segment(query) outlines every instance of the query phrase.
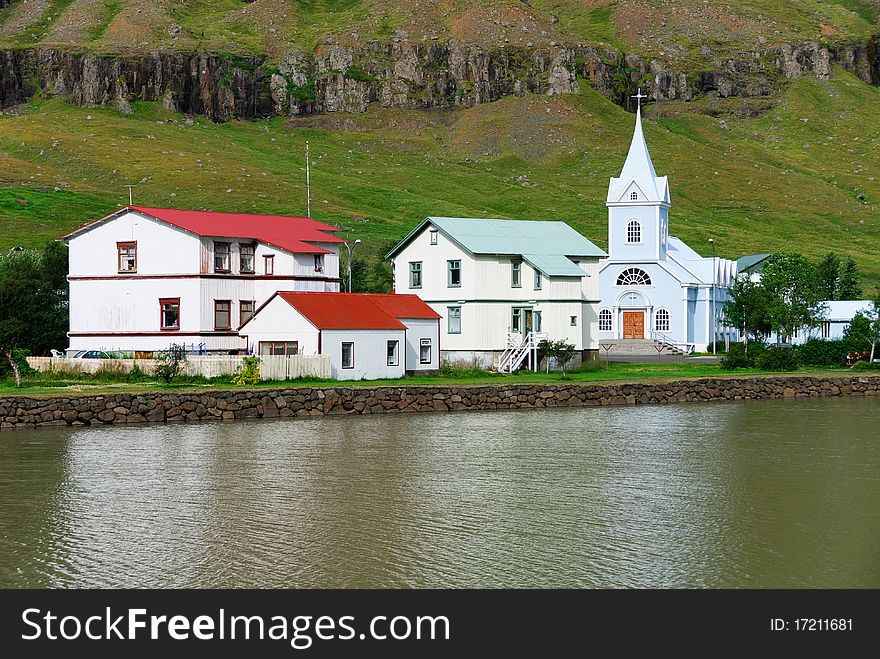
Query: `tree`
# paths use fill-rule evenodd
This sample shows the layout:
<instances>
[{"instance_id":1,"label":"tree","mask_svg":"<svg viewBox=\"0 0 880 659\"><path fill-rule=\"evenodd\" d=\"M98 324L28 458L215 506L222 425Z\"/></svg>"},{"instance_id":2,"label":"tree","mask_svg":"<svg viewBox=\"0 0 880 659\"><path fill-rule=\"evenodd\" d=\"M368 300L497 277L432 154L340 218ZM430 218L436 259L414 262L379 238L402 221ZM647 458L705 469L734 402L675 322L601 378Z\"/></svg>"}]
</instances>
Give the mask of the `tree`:
<instances>
[{"instance_id":1,"label":"tree","mask_svg":"<svg viewBox=\"0 0 880 659\"><path fill-rule=\"evenodd\" d=\"M725 303L724 308L726 322L737 329L744 339L746 355L748 351L748 342L750 336L756 340L761 340L770 334L772 327L769 319L770 297L766 289L760 281L753 281L747 273L736 278L728 290L728 299Z\"/></svg>"},{"instance_id":2,"label":"tree","mask_svg":"<svg viewBox=\"0 0 880 659\"><path fill-rule=\"evenodd\" d=\"M29 250L14 252L0 257L0 354L9 364L14 374L17 388L21 386L21 367L14 357L17 350L24 349L35 355L47 354L49 350L66 344L67 317L66 247L54 243L43 250Z\"/></svg>"},{"instance_id":3,"label":"tree","mask_svg":"<svg viewBox=\"0 0 880 659\"><path fill-rule=\"evenodd\" d=\"M819 288L822 299L827 300L837 300L839 284L841 263L840 259L835 252L829 252L819 261L816 267L817 284Z\"/></svg>"},{"instance_id":4,"label":"tree","mask_svg":"<svg viewBox=\"0 0 880 659\"><path fill-rule=\"evenodd\" d=\"M876 351L876 346L880 337L880 292L876 293L871 302L872 312L872 327L873 331L871 335L871 348L869 361L873 363Z\"/></svg>"},{"instance_id":5,"label":"tree","mask_svg":"<svg viewBox=\"0 0 880 659\"><path fill-rule=\"evenodd\" d=\"M768 319L772 329L778 335L793 336L798 328L812 328L817 326L825 312L824 306L820 303L822 298L817 282L815 267L801 254L793 252L778 252L771 255L765 263L761 276L761 286L765 289L768 296Z\"/></svg>"},{"instance_id":6,"label":"tree","mask_svg":"<svg viewBox=\"0 0 880 659\"><path fill-rule=\"evenodd\" d=\"M852 258L848 256L842 263L840 271L840 275L836 299L843 300L858 300L864 295L860 283L860 277L857 266Z\"/></svg>"},{"instance_id":7,"label":"tree","mask_svg":"<svg viewBox=\"0 0 880 659\"><path fill-rule=\"evenodd\" d=\"M573 357L576 352L575 345L563 339L556 341L544 339L538 345L539 350L550 358L555 359L562 371L562 378L566 378L565 366ZM548 363L548 371L549 369L549 361Z\"/></svg>"}]
</instances>

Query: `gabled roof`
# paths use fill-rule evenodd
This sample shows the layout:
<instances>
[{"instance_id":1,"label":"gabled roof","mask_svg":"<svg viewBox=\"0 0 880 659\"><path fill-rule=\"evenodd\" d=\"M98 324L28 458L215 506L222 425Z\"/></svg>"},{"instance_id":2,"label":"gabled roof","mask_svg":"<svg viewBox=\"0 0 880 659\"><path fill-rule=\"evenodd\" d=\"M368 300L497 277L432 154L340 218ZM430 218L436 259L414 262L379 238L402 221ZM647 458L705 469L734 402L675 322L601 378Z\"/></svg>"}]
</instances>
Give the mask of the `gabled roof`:
<instances>
[{"instance_id":1,"label":"gabled roof","mask_svg":"<svg viewBox=\"0 0 880 659\"><path fill-rule=\"evenodd\" d=\"M656 202L670 203L667 177L658 177L653 164L643 132L640 105L637 111L635 127L630 147L623 168L619 177L611 177L607 199L607 203L628 202L624 196L634 182L641 193L638 201L631 203Z\"/></svg>"},{"instance_id":2,"label":"gabled roof","mask_svg":"<svg viewBox=\"0 0 880 659\"><path fill-rule=\"evenodd\" d=\"M763 267L763 262L772 255L768 253L769 254L760 254L744 256L737 260L737 271L741 273L749 271L760 271Z\"/></svg>"},{"instance_id":3,"label":"gabled roof","mask_svg":"<svg viewBox=\"0 0 880 659\"><path fill-rule=\"evenodd\" d=\"M107 216L62 236L61 240L68 240L101 224L113 220L127 212L135 212L199 236L255 240L294 253L326 253L330 251L312 243L341 243L345 241L330 233L339 230L331 226L303 217L200 211L134 206L122 208Z\"/></svg>"},{"instance_id":4,"label":"gabled roof","mask_svg":"<svg viewBox=\"0 0 880 659\"><path fill-rule=\"evenodd\" d=\"M547 276L589 276L585 272L573 264L568 257L603 257L607 255L593 243L564 222L558 221L502 220L497 219L429 217L408 234L387 256L393 257L429 224L435 227L464 250L474 255L480 254L521 256Z\"/></svg>"},{"instance_id":5,"label":"gabled roof","mask_svg":"<svg viewBox=\"0 0 880 659\"><path fill-rule=\"evenodd\" d=\"M435 312L416 295L342 293L330 292L301 292L279 291L260 307L252 318L256 318L262 309L275 297L280 297L318 329L323 330L398 330L407 328L399 319L439 319L440 315ZM248 324L250 319L240 330Z\"/></svg>"}]
</instances>

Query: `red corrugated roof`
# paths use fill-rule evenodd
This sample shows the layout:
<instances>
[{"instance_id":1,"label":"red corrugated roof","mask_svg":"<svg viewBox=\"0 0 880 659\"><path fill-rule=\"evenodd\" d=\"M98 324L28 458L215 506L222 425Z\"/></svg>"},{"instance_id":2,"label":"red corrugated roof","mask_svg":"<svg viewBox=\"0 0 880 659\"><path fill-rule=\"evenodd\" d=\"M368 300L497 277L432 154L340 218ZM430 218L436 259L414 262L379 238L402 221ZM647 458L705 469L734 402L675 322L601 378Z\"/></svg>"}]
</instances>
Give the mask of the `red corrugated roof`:
<instances>
[{"instance_id":1,"label":"red corrugated roof","mask_svg":"<svg viewBox=\"0 0 880 659\"><path fill-rule=\"evenodd\" d=\"M354 329L405 329L404 325L378 305L371 294L357 294L326 292L277 292L279 296L298 311L318 329Z\"/></svg>"},{"instance_id":2,"label":"red corrugated roof","mask_svg":"<svg viewBox=\"0 0 880 659\"><path fill-rule=\"evenodd\" d=\"M400 319L438 319L442 317L416 295L412 294L371 294L373 301L377 304L391 316Z\"/></svg>"},{"instance_id":3,"label":"red corrugated roof","mask_svg":"<svg viewBox=\"0 0 880 659\"><path fill-rule=\"evenodd\" d=\"M341 243L346 241L327 233L339 230L310 218L269 215L229 213L133 206L123 208L104 218L86 225L61 237L67 238L102 221L110 219L127 210L133 210L194 234L201 236L250 239L269 244L293 253L326 253L330 251L310 243Z\"/></svg>"}]
</instances>

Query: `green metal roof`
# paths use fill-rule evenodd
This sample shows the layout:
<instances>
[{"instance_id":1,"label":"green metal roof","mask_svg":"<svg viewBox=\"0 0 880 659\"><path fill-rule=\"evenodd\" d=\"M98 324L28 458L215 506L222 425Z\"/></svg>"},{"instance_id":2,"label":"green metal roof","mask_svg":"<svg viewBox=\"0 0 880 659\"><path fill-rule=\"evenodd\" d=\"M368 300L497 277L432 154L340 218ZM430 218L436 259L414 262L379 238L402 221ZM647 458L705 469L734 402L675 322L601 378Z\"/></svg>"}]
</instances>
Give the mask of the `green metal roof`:
<instances>
[{"instance_id":1,"label":"green metal roof","mask_svg":"<svg viewBox=\"0 0 880 659\"><path fill-rule=\"evenodd\" d=\"M750 255L744 256L737 260L737 272L745 272L754 269L757 271L761 270L763 266L760 268L755 268L770 256L772 254L757 254L755 255Z\"/></svg>"},{"instance_id":2,"label":"green metal roof","mask_svg":"<svg viewBox=\"0 0 880 659\"><path fill-rule=\"evenodd\" d=\"M606 253L564 222L555 221L501 220L496 219L429 217L418 226L387 255L392 257L428 224L432 224L449 238L472 254L512 255L520 256L547 276L586 276L585 272L565 257L606 257Z\"/></svg>"},{"instance_id":3,"label":"green metal roof","mask_svg":"<svg viewBox=\"0 0 880 659\"><path fill-rule=\"evenodd\" d=\"M547 276L562 276L579 277L590 276L586 272L573 263L567 256L559 255L522 254L523 259L533 267Z\"/></svg>"}]
</instances>

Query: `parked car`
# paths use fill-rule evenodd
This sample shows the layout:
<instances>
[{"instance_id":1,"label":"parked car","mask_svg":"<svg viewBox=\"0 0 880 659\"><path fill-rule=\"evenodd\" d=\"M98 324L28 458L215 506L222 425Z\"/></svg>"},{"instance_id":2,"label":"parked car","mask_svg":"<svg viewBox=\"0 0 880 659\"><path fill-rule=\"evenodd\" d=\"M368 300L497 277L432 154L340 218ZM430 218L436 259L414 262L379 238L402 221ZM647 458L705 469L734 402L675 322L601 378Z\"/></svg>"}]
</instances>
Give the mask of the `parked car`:
<instances>
[{"instance_id":1,"label":"parked car","mask_svg":"<svg viewBox=\"0 0 880 659\"><path fill-rule=\"evenodd\" d=\"M80 350L73 354L72 359L115 359L116 357L112 354L104 351L96 350Z\"/></svg>"}]
</instances>

